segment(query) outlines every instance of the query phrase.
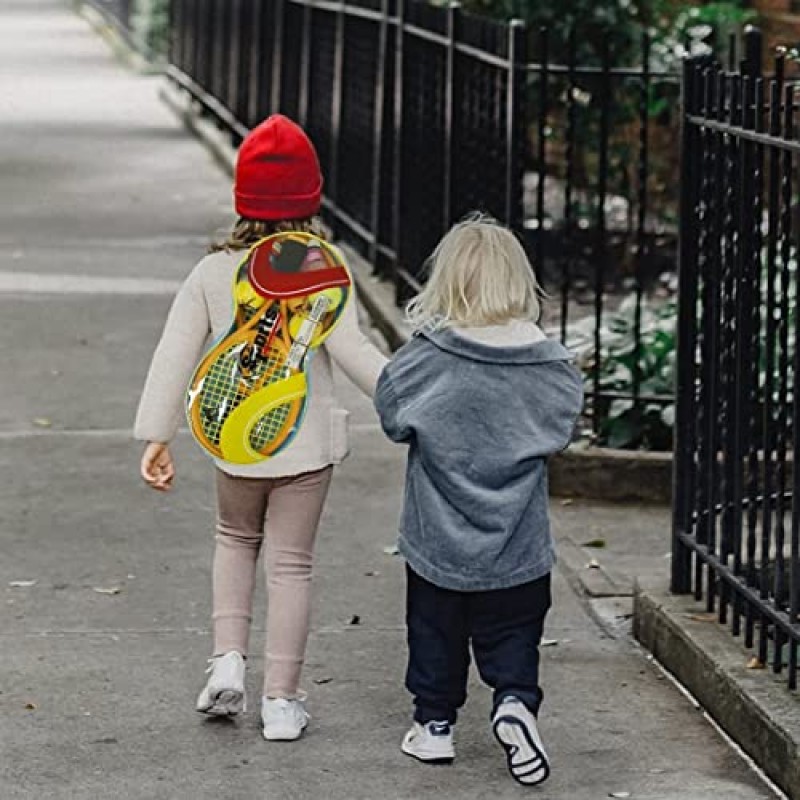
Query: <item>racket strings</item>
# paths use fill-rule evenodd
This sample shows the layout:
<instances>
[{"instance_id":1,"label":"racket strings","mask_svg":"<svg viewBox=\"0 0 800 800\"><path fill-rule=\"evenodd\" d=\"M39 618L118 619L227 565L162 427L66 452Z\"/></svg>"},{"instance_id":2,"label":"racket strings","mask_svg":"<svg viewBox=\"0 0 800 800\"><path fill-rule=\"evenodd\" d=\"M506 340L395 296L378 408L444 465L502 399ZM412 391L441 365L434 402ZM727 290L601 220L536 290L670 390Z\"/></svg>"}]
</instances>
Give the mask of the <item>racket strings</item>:
<instances>
[{"instance_id":1,"label":"racket strings","mask_svg":"<svg viewBox=\"0 0 800 800\"><path fill-rule=\"evenodd\" d=\"M298 317L307 322L312 315L315 329L323 332L334 324L338 316L336 309L328 309L324 303L316 310L309 296L293 300L273 300L263 305L244 302L236 305L236 326L244 336L240 335L227 348L223 348L208 366L200 393L197 422L206 439L215 449L219 450L223 426L230 416L243 402L265 387L289 376L300 369L310 342L304 346L300 363L293 370L288 362L290 353L297 344L290 328L293 317ZM277 450L296 425L302 401L295 398L277 406L262 416L249 432L250 447L265 456ZM277 311L279 318L270 343L264 352L262 344L256 345L260 323L255 321ZM247 355L247 365L243 364L242 352L247 349L251 351ZM259 353L252 351L258 346Z\"/></svg>"},{"instance_id":2,"label":"racket strings","mask_svg":"<svg viewBox=\"0 0 800 800\"><path fill-rule=\"evenodd\" d=\"M266 357L259 358L252 369L243 372L240 359L244 342L237 342L219 355L210 366L206 375L201 397L200 418L204 434L213 445L219 446L222 428L226 420L236 408L258 390L284 377L283 365L286 360L283 351L271 345Z\"/></svg>"}]
</instances>

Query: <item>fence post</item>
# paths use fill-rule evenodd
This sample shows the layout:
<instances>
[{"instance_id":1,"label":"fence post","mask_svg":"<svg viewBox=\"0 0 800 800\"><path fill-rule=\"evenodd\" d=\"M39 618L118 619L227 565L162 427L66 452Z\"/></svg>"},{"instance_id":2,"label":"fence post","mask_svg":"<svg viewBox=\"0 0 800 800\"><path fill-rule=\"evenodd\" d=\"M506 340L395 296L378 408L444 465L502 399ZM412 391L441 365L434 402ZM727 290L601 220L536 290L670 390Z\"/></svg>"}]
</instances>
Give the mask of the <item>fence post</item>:
<instances>
[{"instance_id":1,"label":"fence post","mask_svg":"<svg viewBox=\"0 0 800 800\"><path fill-rule=\"evenodd\" d=\"M673 464L673 530L671 580L671 591L677 595L691 592L691 552L680 536L689 533L692 526L693 512L691 482L694 455L692 430L695 420L695 365L697 282L695 214L696 197L695 184L697 177L697 137L695 125L689 119L695 108L695 63L693 59L686 59L683 66L682 89L681 178L678 269L679 287L676 406Z\"/></svg>"},{"instance_id":2,"label":"fence post","mask_svg":"<svg viewBox=\"0 0 800 800\"><path fill-rule=\"evenodd\" d=\"M592 368L592 382L591 417L593 434L596 436L599 432L600 418L598 403L601 393L602 357L602 323L604 308L604 297L608 259L607 204L609 185L609 155L611 119L611 57L609 43L606 39L602 49L601 88L599 92L600 113L598 166L596 223L597 227L597 247L595 251L594 302L595 323L594 328L594 358ZM540 226L543 222L542 204L543 200L543 187L540 182L540 204L539 208ZM540 237L543 242L543 230L540 230Z\"/></svg>"},{"instance_id":3,"label":"fence post","mask_svg":"<svg viewBox=\"0 0 800 800\"><path fill-rule=\"evenodd\" d=\"M374 272L378 272L378 255L382 199L383 127L386 92L386 82L384 77L386 73L388 44L389 0L381 0L381 19L379 27L378 51L374 73L375 89L373 132L373 153L371 199L371 224L373 239L369 248L369 258Z\"/></svg>"},{"instance_id":4,"label":"fence post","mask_svg":"<svg viewBox=\"0 0 800 800\"><path fill-rule=\"evenodd\" d=\"M762 75L763 51L763 36L761 30L754 26L749 25L745 27L744 36L744 48L745 52L741 71L746 75L754 78Z\"/></svg>"},{"instance_id":5,"label":"fence post","mask_svg":"<svg viewBox=\"0 0 800 800\"><path fill-rule=\"evenodd\" d=\"M753 399L751 386L753 365L752 343L754 334L752 317L754 303L760 302L758 268L754 268L754 247L758 247L753 226L757 189L753 176L756 155L753 143L744 139L738 144L740 153L738 183L737 235L738 243L734 271L737 288L735 302L736 336L734 342L735 393L733 399L733 445L732 450L733 472L733 509L730 516L733 542L733 573L739 577L742 571L743 508L745 493L745 459L751 455L753 443L750 423ZM741 65L741 71L744 77L741 83L741 107L739 121L742 128L751 131L755 130L756 78L761 70L761 34L754 28L748 27L745 32L745 55ZM738 610L738 595L734 595L732 629L734 635L739 635L740 617Z\"/></svg>"},{"instance_id":6,"label":"fence post","mask_svg":"<svg viewBox=\"0 0 800 800\"><path fill-rule=\"evenodd\" d=\"M460 34L460 23L461 7L459 2L451 2L447 8L447 44L445 70L443 173L442 232L447 231L452 221L453 171L453 151L456 144L454 119L455 115L457 83L456 67L457 57L456 47Z\"/></svg>"},{"instance_id":7,"label":"fence post","mask_svg":"<svg viewBox=\"0 0 800 800\"><path fill-rule=\"evenodd\" d=\"M639 410L642 378L641 362L642 316L642 307L644 291L643 270L647 247L647 208L648 204L649 140L650 54L650 36L645 32L641 42L642 66L639 105L639 149L637 171L637 210L635 256L635 275L634 347L632 376L633 380L633 401L635 410Z\"/></svg>"},{"instance_id":8,"label":"fence post","mask_svg":"<svg viewBox=\"0 0 800 800\"><path fill-rule=\"evenodd\" d=\"M168 23L167 28L168 32L167 37L167 61L180 69L184 69L183 60L183 54L185 50L184 40L185 28L183 24L183 5L181 0L169 0L167 5Z\"/></svg>"},{"instance_id":9,"label":"fence post","mask_svg":"<svg viewBox=\"0 0 800 800\"><path fill-rule=\"evenodd\" d=\"M194 42L192 58L192 78L205 88L208 86L207 71L209 51L207 29L209 15L208 10L208 0L197 0L193 6L194 14Z\"/></svg>"},{"instance_id":10,"label":"fence post","mask_svg":"<svg viewBox=\"0 0 800 800\"><path fill-rule=\"evenodd\" d=\"M394 273L393 278L395 286L395 301L400 304L400 283L398 271L402 258L402 240L401 211L403 196L402 166L404 115L403 101L404 95L404 65L405 11L405 0L397 0L396 16L397 20L395 51L394 114L394 169L392 236L395 254Z\"/></svg>"},{"instance_id":11,"label":"fence post","mask_svg":"<svg viewBox=\"0 0 800 800\"><path fill-rule=\"evenodd\" d=\"M575 215L573 196L575 181L575 161L577 130L577 105L576 98L577 82L576 77L577 45L576 28L572 25L568 36L567 102L566 148L565 152L566 168L564 191L564 226L567 242L562 263L560 325L560 337L562 344L566 344L569 318L569 301L572 284L572 271L575 248L572 242L574 233ZM536 264L536 271L541 270L540 266Z\"/></svg>"},{"instance_id":12,"label":"fence post","mask_svg":"<svg viewBox=\"0 0 800 800\"><path fill-rule=\"evenodd\" d=\"M549 66L549 42L548 29L543 27L540 31L541 63L540 74L540 99L539 116L537 128L537 159L538 163L537 208L536 268L542 271L544 267L544 235L546 164L546 143L548 100Z\"/></svg>"},{"instance_id":13,"label":"fence post","mask_svg":"<svg viewBox=\"0 0 800 800\"><path fill-rule=\"evenodd\" d=\"M334 48L334 63L333 96L331 107L331 124L329 182L329 190L328 194L335 204L338 200L338 185L340 149L340 137L343 102L343 81L345 48L344 44L345 22L345 0L340 0L336 13L336 28Z\"/></svg>"},{"instance_id":14,"label":"fence post","mask_svg":"<svg viewBox=\"0 0 800 800\"><path fill-rule=\"evenodd\" d=\"M525 101L526 77L525 69L527 61L526 43L527 39L525 22L519 19L514 19L509 22L508 33L508 71L506 105L506 164L505 187L504 220L509 227L521 227L522 220L523 164L523 144L526 134L526 113L527 105ZM537 264L536 269L541 271L541 264ZM543 231L539 231L540 238Z\"/></svg>"},{"instance_id":15,"label":"fence post","mask_svg":"<svg viewBox=\"0 0 800 800\"><path fill-rule=\"evenodd\" d=\"M231 113L238 119L239 111L239 101L241 77L242 38L245 34L242 18L243 12L242 0L225 0L229 5L230 24L228 31L228 45L229 49L227 64L228 73L223 101ZM234 132L230 132L233 146L238 146L239 142L238 136Z\"/></svg>"},{"instance_id":16,"label":"fence post","mask_svg":"<svg viewBox=\"0 0 800 800\"><path fill-rule=\"evenodd\" d=\"M218 29L217 10L217 0L205 0L206 4L206 15L204 20L205 32L206 52L201 59L207 78L206 82L203 88L209 92L214 93L216 82L217 42L221 35L217 33Z\"/></svg>"},{"instance_id":17,"label":"fence post","mask_svg":"<svg viewBox=\"0 0 800 800\"><path fill-rule=\"evenodd\" d=\"M261 38L263 6L263 0L252 0L250 65L249 69L247 101L247 118L246 123L248 127L255 127L259 122L259 101L262 49Z\"/></svg>"},{"instance_id":18,"label":"fence post","mask_svg":"<svg viewBox=\"0 0 800 800\"><path fill-rule=\"evenodd\" d=\"M303 26L301 50L299 85L298 115L301 126L306 128L308 124L311 75L311 34L313 7L314 0L305 0L303 11Z\"/></svg>"},{"instance_id":19,"label":"fence post","mask_svg":"<svg viewBox=\"0 0 800 800\"><path fill-rule=\"evenodd\" d=\"M270 113L279 112L281 107L283 53L285 12L286 0L274 0L274 45L272 65L271 108Z\"/></svg>"},{"instance_id":20,"label":"fence post","mask_svg":"<svg viewBox=\"0 0 800 800\"><path fill-rule=\"evenodd\" d=\"M212 88L212 94L218 99L223 99L225 95L225 73L229 31L229 27L227 23L227 0L214 0L215 24L211 34L215 43L214 53L214 70Z\"/></svg>"}]
</instances>

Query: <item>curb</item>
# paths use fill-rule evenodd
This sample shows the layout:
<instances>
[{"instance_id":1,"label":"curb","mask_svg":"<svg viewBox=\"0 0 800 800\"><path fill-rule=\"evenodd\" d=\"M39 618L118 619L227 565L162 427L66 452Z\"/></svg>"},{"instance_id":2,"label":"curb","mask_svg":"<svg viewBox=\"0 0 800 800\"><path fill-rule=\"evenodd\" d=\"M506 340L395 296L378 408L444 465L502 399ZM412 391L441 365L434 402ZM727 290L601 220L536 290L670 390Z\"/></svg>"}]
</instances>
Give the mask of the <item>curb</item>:
<instances>
[{"instance_id":1,"label":"curb","mask_svg":"<svg viewBox=\"0 0 800 800\"><path fill-rule=\"evenodd\" d=\"M599 499L609 502L622 502L670 506L672 494L672 453L617 450L592 446L579 442L572 445L565 451L551 458L549 464L550 491L552 496L591 499Z\"/></svg>"},{"instance_id":2,"label":"curb","mask_svg":"<svg viewBox=\"0 0 800 800\"><path fill-rule=\"evenodd\" d=\"M568 536L558 536L557 545L559 565L563 568L574 587L590 599L630 597L634 594L634 580L618 574L595 560L596 554L581 546Z\"/></svg>"},{"instance_id":3,"label":"curb","mask_svg":"<svg viewBox=\"0 0 800 800\"><path fill-rule=\"evenodd\" d=\"M688 690L719 725L792 800L800 800L800 698L786 689L784 681L766 669L755 670L745 668L751 654L725 628L707 615L704 606L696 602L692 596L677 596L646 590L638 584L635 588L633 628L634 636Z\"/></svg>"}]
</instances>

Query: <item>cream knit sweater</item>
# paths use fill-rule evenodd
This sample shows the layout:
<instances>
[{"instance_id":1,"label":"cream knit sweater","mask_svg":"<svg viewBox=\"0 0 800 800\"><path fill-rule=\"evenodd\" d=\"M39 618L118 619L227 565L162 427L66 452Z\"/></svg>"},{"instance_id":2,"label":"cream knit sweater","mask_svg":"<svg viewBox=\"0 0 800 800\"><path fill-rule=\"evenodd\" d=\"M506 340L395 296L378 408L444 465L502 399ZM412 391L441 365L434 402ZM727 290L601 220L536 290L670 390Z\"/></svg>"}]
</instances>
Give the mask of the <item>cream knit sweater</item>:
<instances>
[{"instance_id":1,"label":"cream knit sweater","mask_svg":"<svg viewBox=\"0 0 800 800\"><path fill-rule=\"evenodd\" d=\"M180 289L173 303L160 341L154 354L136 417L134 437L142 441L171 442L184 418L184 394L193 373L208 345L228 331L232 317L232 283L234 273L244 254L219 252L207 256L192 271ZM247 477L279 477L296 475L341 462L348 453L347 430L348 412L337 404L334 394L331 364L331 357L358 387L371 397L374 393L377 378L387 360L359 329L356 302L353 296L335 330L312 356L309 368L309 394L306 414L295 440L274 458L253 465L235 465L220 461L216 464L228 474Z\"/></svg>"}]
</instances>

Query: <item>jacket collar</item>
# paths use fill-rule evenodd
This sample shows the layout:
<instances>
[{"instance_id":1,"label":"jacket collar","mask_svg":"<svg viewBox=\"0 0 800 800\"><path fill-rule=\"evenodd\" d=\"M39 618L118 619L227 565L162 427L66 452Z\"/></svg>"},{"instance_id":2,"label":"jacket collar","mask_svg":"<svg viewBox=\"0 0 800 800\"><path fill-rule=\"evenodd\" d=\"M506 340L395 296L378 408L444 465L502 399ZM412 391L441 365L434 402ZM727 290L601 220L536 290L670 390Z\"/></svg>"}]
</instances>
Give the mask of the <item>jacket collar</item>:
<instances>
[{"instance_id":1,"label":"jacket collar","mask_svg":"<svg viewBox=\"0 0 800 800\"><path fill-rule=\"evenodd\" d=\"M573 356L564 346L555 340L547 339L535 343L518 346L506 346L502 347L487 345L461 335L451 328L432 329L428 326L416 332L414 336L421 336L443 351L479 362L499 364L543 364L555 362L573 362Z\"/></svg>"}]
</instances>

